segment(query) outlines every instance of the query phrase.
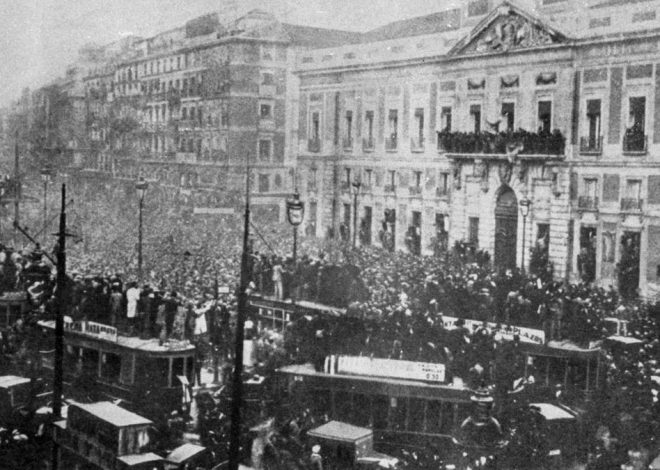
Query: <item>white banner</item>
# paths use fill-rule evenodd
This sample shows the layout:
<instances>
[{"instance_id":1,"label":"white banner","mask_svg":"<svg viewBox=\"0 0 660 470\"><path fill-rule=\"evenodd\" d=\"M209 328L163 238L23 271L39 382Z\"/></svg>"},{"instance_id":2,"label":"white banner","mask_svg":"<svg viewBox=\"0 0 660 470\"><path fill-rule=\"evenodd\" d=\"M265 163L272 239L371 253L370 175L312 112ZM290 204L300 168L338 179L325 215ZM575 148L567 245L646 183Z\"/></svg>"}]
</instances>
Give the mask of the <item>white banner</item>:
<instances>
[{"instance_id":1,"label":"white banner","mask_svg":"<svg viewBox=\"0 0 660 470\"><path fill-rule=\"evenodd\" d=\"M515 335L519 336L521 342L524 342L543 345L545 342L545 333L543 330L507 325L502 325L498 328L497 323L479 321L470 319L463 319L465 323L464 326L471 333L485 325L488 332L496 331L501 335L504 340L512 341ZM456 328L457 317L443 316L443 321L444 327L449 329Z\"/></svg>"},{"instance_id":2,"label":"white banner","mask_svg":"<svg viewBox=\"0 0 660 470\"><path fill-rule=\"evenodd\" d=\"M336 356L336 373L355 374L378 377L396 378L410 380L419 380L440 383L445 381L445 364L418 362L387 359L372 358L364 356Z\"/></svg>"}]
</instances>

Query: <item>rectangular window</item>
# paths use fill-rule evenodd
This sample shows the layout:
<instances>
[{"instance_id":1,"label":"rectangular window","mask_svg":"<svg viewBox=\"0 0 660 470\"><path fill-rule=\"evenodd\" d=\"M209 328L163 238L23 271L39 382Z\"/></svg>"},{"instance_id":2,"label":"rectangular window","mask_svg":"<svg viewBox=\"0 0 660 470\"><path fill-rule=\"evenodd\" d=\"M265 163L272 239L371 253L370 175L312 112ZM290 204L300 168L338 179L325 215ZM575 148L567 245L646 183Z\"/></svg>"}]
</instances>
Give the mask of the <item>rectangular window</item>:
<instances>
[{"instance_id":1,"label":"rectangular window","mask_svg":"<svg viewBox=\"0 0 660 470\"><path fill-rule=\"evenodd\" d=\"M260 193L264 193L269 192L269 175L265 174L259 174L258 181L258 188Z\"/></svg>"},{"instance_id":2,"label":"rectangular window","mask_svg":"<svg viewBox=\"0 0 660 470\"><path fill-rule=\"evenodd\" d=\"M391 187L395 187L396 183L396 171L394 170L390 170L389 173L389 184Z\"/></svg>"},{"instance_id":3,"label":"rectangular window","mask_svg":"<svg viewBox=\"0 0 660 470\"><path fill-rule=\"evenodd\" d=\"M346 147L350 147L352 144L352 140L353 118L353 111L347 109L345 116L345 130L346 142L344 142Z\"/></svg>"},{"instance_id":4,"label":"rectangular window","mask_svg":"<svg viewBox=\"0 0 660 470\"><path fill-rule=\"evenodd\" d=\"M346 185L349 186L350 186L351 182L351 168L345 168L344 171L344 180Z\"/></svg>"},{"instance_id":5,"label":"rectangular window","mask_svg":"<svg viewBox=\"0 0 660 470\"><path fill-rule=\"evenodd\" d=\"M543 100L538 102L538 124L539 132L547 133L551 133L552 123L552 101L547 100Z\"/></svg>"},{"instance_id":6,"label":"rectangular window","mask_svg":"<svg viewBox=\"0 0 660 470\"><path fill-rule=\"evenodd\" d=\"M418 148L423 147L424 143L424 108L416 108L414 114L414 131L416 135L416 139L414 147Z\"/></svg>"},{"instance_id":7,"label":"rectangular window","mask_svg":"<svg viewBox=\"0 0 660 470\"><path fill-rule=\"evenodd\" d=\"M590 207L595 205L598 197L598 178L584 178L583 183L583 192L584 202L582 205L583 207L586 203Z\"/></svg>"},{"instance_id":8,"label":"rectangular window","mask_svg":"<svg viewBox=\"0 0 660 470\"><path fill-rule=\"evenodd\" d=\"M645 129L646 99L645 97L631 97L629 100L629 119L628 128L634 132L643 134Z\"/></svg>"},{"instance_id":9,"label":"rectangular window","mask_svg":"<svg viewBox=\"0 0 660 470\"><path fill-rule=\"evenodd\" d=\"M190 120L193 121L195 120L195 108L193 107L191 107L189 113Z\"/></svg>"},{"instance_id":10,"label":"rectangular window","mask_svg":"<svg viewBox=\"0 0 660 470\"><path fill-rule=\"evenodd\" d=\"M626 181L626 198L633 200L637 200L637 201L641 199L641 193L642 181L635 179L630 179Z\"/></svg>"},{"instance_id":11,"label":"rectangular window","mask_svg":"<svg viewBox=\"0 0 660 470\"><path fill-rule=\"evenodd\" d=\"M422 178L422 172L420 171L414 171L413 176L414 174L414 187L419 188L421 188Z\"/></svg>"},{"instance_id":12,"label":"rectangular window","mask_svg":"<svg viewBox=\"0 0 660 470\"><path fill-rule=\"evenodd\" d=\"M587 111L588 133L588 137L589 143L592 148L595 148L600 139L601 133L601 99L591 99L587 101Z\"/></svg>"},{"instance_id":13,"label":"rectangular window","mask_svg":"<svg viewBox=\"0 0 660 470\"><path fill-rule=\"evenodd\" d=\"M272 148L270 140L261 139L260 141L259 139L259 146L258 151L259 153L259 157L261 161L269 161L271 157L271 152Z\"/></svg>"},{"instance_id":14,"label":"rectangular window","mask_svg":"<svg viewBox=\"0 0 660 470\"><path fill-rule=\"evenodd\" d=\"M472 121L472 132L479 134L481 130L481 104L474 104L470 106L469 111L470 117Z\"/></svg>"},{"instance_id":15,"label":"rectangular window","mask_svg":"<svg viewBox=\"0 0 660 470\"><path fill-rule=\"evenodd\" d=\"M371 146L373 146L373 138L374 116L374 111L370 110L365 112L365 121L368 141L371 142Z\"/></svg>"},{"instance_id":16,"label":"rectangular window","mask_svg":"<svg viewBox=\"0 0 660 470\"><path fill-rule=\"evenodd\" d=\"M320 136L320 112L316 111L312 113L311 122L311 130L312 140L317 141L319 140Z\"/></svg>"},{"instance_id":17,"label":"rectangular window","mask_svg":"<svg viewBox=\"0 0 660 470\"><path fill-rule=\"evenodd\" d=\"M273 73L262 73L262 85L273 85L274 83L274 77Z\"/></svg>"},{"instance_id":18,"label":"rectangular window","mask_svg":"<svg viewBox=\"0 0 660 470\"><path fill-rule=\"evenodd\" d=\"M270 119L273 117L272 114L272 106L269 104L262 103L260 106L260 118L263 119Z\"/></svg>"},{"instance_id":19,"label":"rectangular window","mask_svg":"<svg viewBox=\"0 0 660 470\"><path fill-rule=\"evenodd\" d=\"M398 109L390 109L388 115L388 129L389 141L387 147L390 149L394 149L397 147L398 129Z\"/></svg>"},{"instance_id":20,"label":"rectangular window","mask_svg":"<svg viewBox=\"0 0 660 470\"><path fill-rule=\"evenodd\" d=\"M479 217L469 217L469 228L468 239L469 243L475 246L478 246L479 240Z\"/></svg>"},{"instance_id":21,"label":"rectangular window","mask_svg":"<svg viewBox=\"0 0 660 470\"><path fill-rule=\"evenodd\" d=\"M371 188L372 184L372 179L373 173L371 169L365 169L364 173L365 177L365 183L367 188Z\"/></svg>"},{"instance_id":22,"label":"rectangular window","mask_svg":"<svg viewBox=\"0 0 660 470\"><path fill-rule=\"evenodd\" d=\"M445 172L441 172L440 175L439 183L438 188L439 192L439 196L445 196L448 194L449 188L449 174Z\"/></svg>"},{"instance_id":23,"label":"rectangular window","mask_svg":"<svg viewBox=\"0 0 660 470\"><path fill-rule=\"evenodd\" d=\"M447 106L441 108L441 131L447 132L451 132L452 128L452 107Z\"/></svg>"},{"instance_id":24,"label":"rectangular window","mask_svg":"<svg viewBox=\"0 0 660 470\"><path fill-rule=\"evenodd\" d=\"M504 130L508 132L513 132L515 129L515 104L510 102L502 103L501 111L502 119L503 117Z\"/></svg>"}]
</instances>

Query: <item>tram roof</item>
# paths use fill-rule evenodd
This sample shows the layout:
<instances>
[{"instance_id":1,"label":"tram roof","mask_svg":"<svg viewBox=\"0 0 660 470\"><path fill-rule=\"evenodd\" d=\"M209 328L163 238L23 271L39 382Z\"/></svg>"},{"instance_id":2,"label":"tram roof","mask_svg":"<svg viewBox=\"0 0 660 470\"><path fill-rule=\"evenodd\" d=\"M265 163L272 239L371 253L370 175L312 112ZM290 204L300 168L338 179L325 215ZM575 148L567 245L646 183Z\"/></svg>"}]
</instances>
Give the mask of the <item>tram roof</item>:
<instances>
[{"instance_id":1,"label":"tram roof","mask_svg":"<svg viewBox=\"0 0 660 470\"><path fill-rule=\"evenodd\" d=\"M195 346L185 341L164 342L161 346L158 338L148 338L144 339L136 336L125 336L117 333L117 340L113 341L109 339L69 330L64 331L65 338L68 336L74 336L86 339L90 339L109 344L117 345L124 348L156 353L161 352L167 353L172 352L191 351L195 350ZM55 330L55 320L49 320L47 321L39 321L38 325Z\"/></svg>"},{"instance_id":2,"label":"tram roof","mask_svg":"<svg viewBox=\"0 0 660 470\"><path fill-rule=\"evenodd\" d=\"M184 462L189 459L205 451L206 449L205 447L189 443L187 443L178 447L168 454L166 458L168 462L179 464Z\"/></svg>"},{"instance_id":3,"label":"tram roof","mask_svg":"<svg viewBox=\"0 0 660 470\"><path fill-rule=\"evenodd\" d=\"M326 439L353 442L373 435L373 431L371 429L355 426L344 422L336 421L331 421L307 432L308 436Z\"/></svg>"},{"instance_id":4,"label":"tram roof","mask_svg":"<svg viewBox=\"0 0 660 470\"><path fill-rule=\"evenodd\" d=\"M146 453L142 454L135 454L125 455L118 458L118 460L130 466L137 465L145 463L154 462L162 462L163 458L154 453Z\"/></svg>"},{"instance_id":5,"label":"tram roof","mask_svg":"<svg viewBox=\"0 0 660 470\"><path fill-rule=\"evenodd\" d=\"M0 388L10 388L14 386L23 384L30 383L30 379L28 378L12 375L5 376L0 376Z\"/></svg>"},{"instance_id":6,"label":"tram roof","mask_svg":"<svg viewBox=\"0 0 660 470\"><path fill-rule=\"evenodd\" d=\"M152 424L152 421L118 406L110 402L104 401L88 404L76 403L72 405L81 409L117 427L122 427Z\"/></svg>"}]
</instances>

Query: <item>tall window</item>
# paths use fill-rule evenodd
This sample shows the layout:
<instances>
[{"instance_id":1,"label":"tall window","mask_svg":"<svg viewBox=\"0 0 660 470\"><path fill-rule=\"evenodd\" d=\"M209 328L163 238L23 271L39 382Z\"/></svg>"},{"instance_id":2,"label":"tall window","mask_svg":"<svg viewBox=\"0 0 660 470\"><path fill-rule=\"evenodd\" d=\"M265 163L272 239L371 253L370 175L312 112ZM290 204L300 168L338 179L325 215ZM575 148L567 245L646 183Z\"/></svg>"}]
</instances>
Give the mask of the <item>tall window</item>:
<instances>
[{"instance_id":1,"label":"tall window","mask_svg":"<svg viewBox=\"0 0 660 470\"><path fill-rule=\"evenodd\" d=\"M370 169L365 169L364 172L365 180L364 182L367 188L371 188L372 182L373 171Z\"/></svg>"},{"instance_id":2,"label":"tall window","mask_svg":"<svg viewBox=\"0 0 660 470\"><path fill-rule=\"evenodd\" d=\"M312 113L311 122L311 131L312 140L317 141L320 139L320 112L316 111Z\"/></svg>"},{"instance_id":3,"label":"tall window","mask_svg":"<svg viewBox=\"0 0 660 470\"><path fill-rule=\"evenodd\" d=\"M449 188L449 174L445 172L441 172L440 175L439 179L438 190L439 196L445 196L448 194Z\"/></svg>"},{"instance_id":4,"label":"tall window","mask_svg":"<svg viewBox=\"0 0 660 470\"><path fill-rule=\"evenodd\" d=\"M422 172L420 171L415 171L413 172L414 182L414 187L417 188L421 188L422 184Z\"/></svg>"},{"instance_id":5,"label":"tall window","mask_svg":"<svg viewBox=\"0 0 660 470\"><path fill-rule=\"evenodd\" d=\"M353 110L347 110L345 114L345 127L346 129L344 147L348 147L352 146L352 142L353 134L352 136L353 122Z\"/></svg>"},{"instance_id":6,"label":"tall window","mask_svg":"<svg viewBox=\"0 0 660 470\"><path fill-rule=\"evenodd\" d=\"M262 73L262 85L273 85L274 83L274 77L273 73Z\"/></svg>"},{"instance_id":7,"label":"tall window","mask_svg":"<svg viewBox=\"0 0 660 470\"><path fill-rule=\"evenodd\" d=\"M451 132L452 128L452 107L446 106L441 108L441 131Z\"/></svg>"},{"instance_id":8,"label":"tall window","mask_svg":"<svg viewBox=\"0 0 660 470\"><path fill-rule=\"evenodd\" d=\"M398 109L390 109L388 116L388 127L389 137L388 148L392 149L397 147L398 129Z\"/></svg>"},{"instance_id":9,"label":"tall window","mask_svg":"<svg viewBox=\"0 0 660 470\"><path fill-rule=\"evenodd\" d=\"M271 157L271 151L272 149L271 140L261 139L259 141L259 148L258 148L260 160L265 161L269 161Z\"/></svg>"},{"instance_id":10,"label":"tall window","mask_svg":"<svg viewBox=\"0 0 660 470\"><path fill-rule=\"evenodd\" d=\"M629 123L628 127L634 131L638 132L643 134L645 129L646 97L631 97L629 100Z\"/></svg>"},{"instance_id":11,"label":"tall window","mask_svg":"<svg viewBox=\"0 0 660 470\"><path fill-rule=\"evenodd\" d=\"M502 103L501 114L504 120L504 130L508 132L513 132L515 129L515 104L510 102Z\"/></svg>"},{"instance_id":12,"label":"tall window","mask_svg":"<svg viewBox=\"0 0 660 470\"><path fill-rule=\"evenodd\" d=\"M470 106L470 116L472 123L472 131L475 133L480 133L481 129L481 104L474 104Z\"/></svg>"},{"instance_id":13,"label":"tall window","mask_svg":"<svg viewBox=\"0 0 660 470\"><path fill-rule=\"evenodd\" d=\"M394 170L390 170L388 175L389 177L389 184L392 188L395 187L396 183L396 171Z\"/></svg>"},{"instance_id":14,"label":"tall window","mask_svg":"<svg viewBox=\"0 0 660 470\"><path fill-rule=\"evenodd\" d=\"M590 148L595 148L599 144L601 132L601 99L591 99L587 101L587 113L588 135L588 141Z\"/></svg>"},{"instance_id":15,"label":"tall window","mask_svg":"<svg viewBox=\"0 0 660 470\"><path fill-rule=\"evenodd\" d=\"M269 192L269 175L267 174L259 174L258 181L258 188L261 193Z\"/></svg>"},{"instance_id":16,"label":"tall window","mask_svg":"<svg viewBox=\"0 0 660 470\"><path fill-rule=\"evenodd\" d=\"M469 217L469 228L468 239L469 243L475 246L478 246L479 240L479 217Z\"/></svg>"},{"instance_id":17,"label":"tall window","mask_svg":"<svg viewBox=\"0 0 660 470\"><path fill-rule=\"evenodd\" d=\"M414 146L418 148L424 146L424 108L416 108L414 114L414 122L415 128L414 128L416 135L416 140L413 142Z\"/></svg>"},{"instance_id":18,"label":"tall window","mask_svg":"<svg viewBox=\"0 0 660 470\"><path fill-rule=\"evenodd\" d=\"M365 122L366 132L367 138L365 143L365 147L370 148L374 146L373 132L374 124L374 111L369 110L365 112Z\"/></svg>"},{"instance_id":19,"label":"tall window","mask_svg":"<svg viewBox=\"0 0 660 470\"><path fill-rule=\"evenodd\" d=\"M345 168L344 171L345 180L345 184L348 186L350 186L351 182L351 168Z\"/></svg>"},{"instance_id":20,"label":"tall window","mask_svg":"<svg viewBox=\"0 0 660 470\"><path fill-rule=\"evenodd\" d=\"M641 180L635 179L630 179L626 181L626 198L632 201L639 201L641 197L641 188L642 184Z\"/></svg>"},{"instance_id":21,"label":"tall window","mask_svg":"<svg viewBox=\"0 0 660 470\"><path fill-rule=\"evenodd\" d=\"M547 133L551 132L552 122L552 102L547 100L543 100L538 102L538 123L539 131L542 132Z\"/></svg>"},{"instance_id":22,"label":"tall window","mask_svg":"<svg viewBox=\"0 0 660 470\"><path fill-rule=\"evenodd\" d=\"M272 107L271 105L266 103L262 103L261 105L260 103L260 118L263 119L270 119L273 117L272 114Z\"/></svg>"}]
</instances>

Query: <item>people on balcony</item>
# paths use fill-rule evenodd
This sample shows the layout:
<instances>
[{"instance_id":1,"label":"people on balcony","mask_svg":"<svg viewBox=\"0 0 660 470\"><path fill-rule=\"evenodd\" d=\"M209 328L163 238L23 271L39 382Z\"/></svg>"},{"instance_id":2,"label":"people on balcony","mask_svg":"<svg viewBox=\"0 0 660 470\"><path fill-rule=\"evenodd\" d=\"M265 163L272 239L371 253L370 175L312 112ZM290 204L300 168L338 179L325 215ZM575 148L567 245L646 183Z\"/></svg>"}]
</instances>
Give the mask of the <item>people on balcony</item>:
<instances>
[{"instance_id":1,"label":"people on balcony","mask_svg":"<svg viewBox=\"0 0 660 470\"><path fill-rule=\"evenodd\" d=\"M492 133L486 132L452 132L444 130L438 133L439 148L450 153L466 153L507 154L511 147L522 143L523 149L520 153L530 155L563 155L565 148L565 138L561 132L556 129L552 132L540 131L536 133L522 129L514 131Z\"/></svg>"}]
</instances>

